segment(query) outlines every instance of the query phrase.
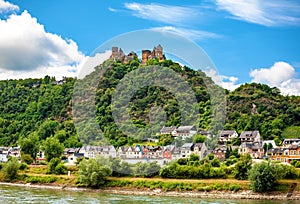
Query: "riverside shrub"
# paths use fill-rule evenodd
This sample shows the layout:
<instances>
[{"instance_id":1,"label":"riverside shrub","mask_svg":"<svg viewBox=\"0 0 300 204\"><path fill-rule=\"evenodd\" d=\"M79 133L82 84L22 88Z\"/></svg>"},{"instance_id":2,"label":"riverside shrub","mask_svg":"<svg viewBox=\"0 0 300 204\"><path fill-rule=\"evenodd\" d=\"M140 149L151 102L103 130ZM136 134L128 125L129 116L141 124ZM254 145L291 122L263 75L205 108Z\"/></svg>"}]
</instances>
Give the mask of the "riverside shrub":
<instances>
[{"instance_id":1,"label":"riverside shrub","mask_svg":"<svg viewBox=\"0 0 300 204\"><path fill-rule=\"evenodd\" d=\"M79 171L78 172L79 176L77 179L77 183L80 185L94 187L100 187L100 186L105 184L107 180L106 178L112 174L112 171L110 166L110 162L105 158L101 156L98 157L94 159L84 160L82 160L78 166L79 167Z\"/></svg>"},{"instance_id":2,"label":"riverside shrub","mask_svg":"<svg viewBox=\"0 0 300 204\"><path fill-rule=\"evenodd\" d=\"M260 162L262 163L254 164L252 168L249 172L250 187L253 191L258 192L268 192L274 190L278 183L278 179L280 179L281 175L280 173L283 169L279 167L280 166L270 162Z\"/></svg>"},{"instance_id":3,"label":"riverside shrub","mask_svg":"<svg viewBox=\"0 0 300 204\"><path fill-rule=\"evenodd\" d=\"M248 172L251 168L252 162L251 156L248 154L244 155L240 158L240 159L235 165L233 173L234 173L234 177L239 180L247 180L248 178Z\"/></svg>"},{"instance_id":4,"label":"riverside shrub","mask_svg":"<svg viewBox=\"0 0 300 204\"><path fill-rule=\"evenodd\" d=\"M5 163L3 168L2 169L3 174L4 172L4 177L8 180L13 180L17 178L18 174L18 170L20 169L20 165L17 158L16 157L12 157L10 160Z\"/></svg>"}]
</instances>

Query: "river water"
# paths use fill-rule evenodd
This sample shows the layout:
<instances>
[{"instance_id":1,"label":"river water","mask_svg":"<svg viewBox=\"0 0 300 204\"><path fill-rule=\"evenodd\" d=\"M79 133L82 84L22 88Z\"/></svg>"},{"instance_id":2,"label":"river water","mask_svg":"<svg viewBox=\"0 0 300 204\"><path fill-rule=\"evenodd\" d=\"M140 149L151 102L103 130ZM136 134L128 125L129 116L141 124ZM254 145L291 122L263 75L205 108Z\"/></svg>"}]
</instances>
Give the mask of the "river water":
<instances>
[{"instance_id":1,"label":"river water","mask_svg":"<svg viewBox=\"0 0 300 204\"><path fill-rule=\"evenodd\" d=\"M120 195L116 194L106 194L95 192L70 191L50 189L45 189L25 187L14 186L0 185L0 203L6 204L11 203L40 203L44 204L48 203L59 204L80 203L81 204L90 203L94 204L99 203L120 204L124 203L129 204L133 203L135 204L154 203L152 204L163 203L168 203L177 204L186 203L190 204L194 203L207 204L219 204L223 203L228 204L236 204L240 203L245 204L262 204L277 204L281 203L290 204L296 204L297 201L269 201L239 200L227 200L192 198L165 197L147 196Z\"/></svg>"}]
</instances>

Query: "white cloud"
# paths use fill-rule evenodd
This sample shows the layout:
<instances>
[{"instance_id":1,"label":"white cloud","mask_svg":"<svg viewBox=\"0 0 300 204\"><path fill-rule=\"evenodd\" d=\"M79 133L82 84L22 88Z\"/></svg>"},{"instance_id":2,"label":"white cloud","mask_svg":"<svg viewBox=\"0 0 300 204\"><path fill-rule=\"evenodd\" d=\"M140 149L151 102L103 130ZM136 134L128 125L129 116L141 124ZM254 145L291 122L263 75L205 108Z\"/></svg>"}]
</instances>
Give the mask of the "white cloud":
<instances>
[{"instance_id":1,"label":"white cloud","mask_svg":"<svg viewBox=\"0 0 300 204\"><path fill-rule=\"evenodd\" d=\"M118 12L120 10L110 7L107 9L112 12Z\"/></svg>"},{"instance_id":2,"label":"white cloud","mask_svg":"<svg viewBox=\"0 0 300 204\"><path fill-rule=\"evenodd\" d=\"M205 73L206 73L207 76L211 77L214 82L218 85L228 90L232 91L239 87L242 84L237 84L238 78L233 76L231 76L219 75L215 69L206 69Z\"/></svg>"},{"instance_id":3,"label":"white cloud","mask_svg":"<svg viewBox=\"0 0 300 204\"><path fill-rule=\"evenodd\" d=\"M14 11L18 11L19 9L20 8L16 5L12 4L9 2L2 0L0 0L0 14L2 13L6 13Z\"/></svg>"},{"instance_id":4,"label":"white cloud","mask_svg":"<svg viewBox=\"0 0 300 204\"><path fill-rule=\"evenodd\" d=\"M85 57L78 49L77 44L73 41L68 39L66 40L56 34L50 33L45 31L44 26L38 23L36 18L32 17L26 10L19 15L15 14L10 15L6 20L0 20L0 28L1 32L0 39L0 79L34 77L41 76L40 72L44 77L44 73L51 73L55 75L74 76L74 70Z\"/></svg>"},{"instance_id":5,"label":"white cloud","mask_svg":"<svg viewBox=\"0 0 300 204\"><path fill-rule=\"evenodd\" d=\"M263 83L267 84L271 86L274 86L279 88L283 94L288 95L286 94L293 95L300 95L300 79L296 79L296 72L293 66L285 62L275 62L273 66L269 68L265 68L255 69L250 72L250 77L252 78L252 82Z\"/></svg>"},{"instance_id":6,"label":"white cloud","mask_svg":"<svg viewBox=\"0 0 300 204\"><path fill-rule=\"evenodd\" d=\"M285 62L276 62L273 66L269 68L265 68L255 69L251 71L250 76L251 77L253 82L266 83L272 86L277 86L281 84L283 82L291 78L295 75L295 69L289 64Z\"/></svg>"},{"instance_id":7,"label":"white cloud","mask_svg":"<svg viewBox=\"0 0 300 204\"><path fill-rule=\"evenodd\" d=\"M299 24L300 20L300 6L299 2L287 0L276 1L272 0L233 0L214 0L219 10L224 10L230 13L237 19L242 20L253 23L268 26L287 25L294 25Z\"/></svg>"},{"instance_id":8,"label":"white cloud","mask_svg":"<svg viewBox=\"0 0 300 204\"><path fill-rule=\"evenodd\" d=\"M180 25L190 21L198 15L198 10L193 8L176 6L150 3L152 4L129 3L124 3L125 7L130 10L134 12L133 15L137 16L137 17L149 20L153 20L170 24L175 25Z\"/></svg>"},{"instance_id":9,"label":"white cloud","mask_svg":"<svg viewBox=\"0 0 300 204\"><path fill-rule=\"evenodd\" d=\"M91 73L97 65L98 65L102 64L105 60L109 59L109 58L111 54L111 50L106 50L105 52L101 53L96 53L94 56L90 57L86 57L85 60L83 60L79 67L80 67L78 74L78 78L82 79L83 78L87 75Z\"/></svg>"},{"instance_id":10,"label":"white cloud","mask_svg":"<svg viewBox=\"0 0 300 204\"><path fill-rule=\"evenodd\" d=\"M163 27L159 27L153 28L153 30L161 32L169 32L183 36L189 39L196 40L201 40L209 38L217 38L221 37L220 35L210 32L197 30L181 28L177 28L172 26L165 26Z\"/></svg>"}]
</instances>

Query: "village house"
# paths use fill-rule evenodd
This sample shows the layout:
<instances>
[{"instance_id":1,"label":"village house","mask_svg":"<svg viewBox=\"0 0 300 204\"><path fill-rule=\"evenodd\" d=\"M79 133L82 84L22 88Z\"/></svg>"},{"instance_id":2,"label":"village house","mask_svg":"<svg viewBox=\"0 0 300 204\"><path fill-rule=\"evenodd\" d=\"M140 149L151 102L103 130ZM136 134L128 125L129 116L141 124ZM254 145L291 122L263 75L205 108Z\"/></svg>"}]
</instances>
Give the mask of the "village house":
<instances>
[{"instance_id":1,"label":"village house","mask_svg":"<svg viewBox=\"0 0 300 204\"><path fill-rule=\"evenodd\" d=\"M189 158L192 153L193 153L194 147L194 143L185 143L180 149L180 153L181 153L180 157L183 158Z\"/></svg>"},{"instance_id":2,"label":"village house","mask_svg":"<svg viewBox=\"0 0 300 204\"><path fill-rule=\"evenodd\" d=\"M124 159L126 158L126 154L128 147L122 146L120 146L117 151L117 158Z\"/></svg>"},{"instance_id":3,"label":"village house","mask_svg":"<svg viewBox=\"0 0 300 204\"><path fill-rule=\"evenodd\" d=\"M8 158L8 154L10 147L0 147L0 162L7 162Z\"/></svg>"},{"instance_id":4,"label":"village house","mask_svg":"<svg viewBox=\"0 0 300 204\"><path fill-rule=\"evenodd\" d=\"M285 148L287 148L291 146L292 145L300 145L300 138L291 138L287 139L284 139L282 143L282 146Z\"/></svg>"},{"instance_id":5,"label":"village house","mask_svg":"<svg viewBox=\"0 0 300 204\"><path fill-rule=\"evenodd\" d=\"M181 137L183 139L181 140L186 140L184 139L192 137L197 133L197 130L195 126L181 126L177 128L172 134L173 136L177 138L177 137Z\"/></svg>"},{"instance_id":6,"label":"village house","mask_svg":"<svg viewBox=\"0 0 300 204\"><path fill-rule=\"evenodd\" d=\"M180 158L181 158L181 149L177 147L175 147L174 149L173 147L172 156L172 160L176 160Z\"/></svg>"},{"instance_id":7,"label":"village house","mask_svg":"<svg viewBox=\"0 0 300 204\"><path fill-rule=\"evenodd\" d=\"M226 157L226 155L227 147L224 145L223 145L216 147L212 152L212 154L221 161L225 161Z\"/></svg>"},{"instance_id":8,"label":"village house","mask_svg":"<svg viewBox=\"0 0 300 204\"><path fill-rule=\"evenodd\" d=\"M271 160L278 161L286 163L290 163L293 160L299 160L300 162L300 145L291 145L288 147L283 147L273 148L268 150L267 155Z\"/></svg>"},{"instance_id":9,"label":"village house","mask_svg":"<svg viewBox=\"0 0 300 204\"><path fill-rule=\"evenodd\" d=\"M173 145L169 145L167 146L163 146L162 149L163 158L167 159L168 160L172 160L173 152L176 147Z\"/></svg>"},{"instance_id":10,"label":"village house","mask_svg":"<svg viewBox=\"0 0 300 204\"><path fill-rule=\"evenodd\" d=\"M260 143L261 141L261 139L259 131L255 130L256 131L243 131L240 136L241 143Z\"/></svg>"},{"instance_id":11,"label":"village house","mask_svg":"<svg viewBox=\"0 0 300 204\"><path fill-rule=\"evenodd\" d=\"M37 153L36 158L36 162L38 162L36 163L41 162L45 161L45 152L41 150Z\"/></svg>"},{"instance_id":12,"label":"village house","mask_svg":"<svg viewBox=\"0 0 300 204\"><path fill-rule=\"evenodd\" d=\"M67 165L75 165L77 160L77 158L82 157L84 157L84 154L83 153L79 153L80 149L81 148L65 148L63 155L67 158L66 159L65 161Z\"/></svg>"},{"instance_id":13,"label":"village house","mask_svg":"<svg viewBox=\"0 0 300 204\"><path fill-rule=\"evenodd\" d=\"M105 157L109 157L116 158L117 154L115 147L111 145L97 146L93 146L87 145L89 146L85 146L81 147L78 153L79 153L83 154L85 158L94 158L98 156L99 155L101 155Z\"/></svg>"},{"instance_id":14,"label":"village house","mask_svg":"<svg viewBox=\"0 0 300 204\"><path fill-rule=\"evenodd\" d=\"M195 143L194 145L194 149L193 153L199 155L200 160L201 159L204 159L205 155L206 157L207 152L207 148L205 144L206 143Z\"/></svg>"},{"instance_id":15,"label":"village house","mask_svg":"<svg viewBox=\"0 0 300 204\"><path fill-rule=\"evenodd\" d=\"M252 158L253 159L260 159L264 157L264 150L259 143L249 143L245 142L241 144L238 150L238 153L242 155L247 154L249 154Z\"/></svg>"},{"instance_id":16,"label":"village house","mask_svg":"<svg viewBox=\"0 0 300 204\"><path fill-rule=\"evenodd\" d=\"M21 151L20 147L10 147L9 152L8 150L8 155L13 157L17 157L19 160L21 157L21 152L19 151Z\"/></svg>"},{"instance_id":17,"label":"village house","mask_svg":"<svg viewBox=\"0 0 300 204\"><path fill-rule=\"evenodd\" d=\"M139 149L141 148L135 147L130 147L132 146L128 147L125 153L126 157L125 155L125 158L128 159L143 158L143 154L141 150Z\"/></svg>"},{"instance_id":18,"label":"village house","mask_svg":"<svg viewBox=\"0 0 300 204\"><path fill-rule=\"evenodd\" d=\"M284 155L284 150L286 149L280 148L272 148L268 150L267 153L267 157L271 160L283 162L286 162Z\"/></svg>"},{"instance_id":19,"label":"village house","mask_svg":"<svg viewBox=\"0 0 300 204\"><path fill-rule=\"evenodd\" d=\"M176 126L172 126L168 127L162 126L164 127L160 130L160 134L174 134L176 129L178 128Z\"/></svg>"},{"instance_id":20,"label":"village house","mask_svg":"<svg viewBox=\"0 0 300 204\"><path fill-rule=\"evenodd\" d=\"M234 138L238 138L238 133L234 130L222 130L219 134L219 144L224 145L228 142L232 141Z\"/></svg>"}]
</instances>

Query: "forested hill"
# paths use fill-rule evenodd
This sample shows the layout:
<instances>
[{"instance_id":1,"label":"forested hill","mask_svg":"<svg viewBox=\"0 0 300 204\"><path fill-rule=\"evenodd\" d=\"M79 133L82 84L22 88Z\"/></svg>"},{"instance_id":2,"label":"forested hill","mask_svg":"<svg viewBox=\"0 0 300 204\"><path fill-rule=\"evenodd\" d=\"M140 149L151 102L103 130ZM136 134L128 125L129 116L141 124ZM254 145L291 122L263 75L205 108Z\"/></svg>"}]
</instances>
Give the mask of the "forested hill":
<instances>
[{"instance_id":1,"label":"forested hill","mask_svg":"<svg viewBox=\"0 0 300 204\"><path fill-rule=\"evenodd\" d=\"M227 112L227 122L225 126L226 129L236 129L239 133L244 130L259 130L264 139L272 139L278 137L281 139L284 137L300 137L299 127L293 127L296 126L300 126L300 96L284 96L280 94L280 90L276 87L272 88L263 84L251 83L253 84L246 84L241 86L234 91L227 94L228 109Z\"/></svg>"},{"instance_id":2,"label":"forested hill","mask_svg":"<svg viewBox=\"0 0 300 204\"><path fill-rule=\"evenodd\" d=\"M72 98L75 81L73 78L66 78L58 82L53 78L47 76L42 79L10 80L0 81L0 146L16 145L19 139L33 134L38 136L40 141L51 136L55 136L67 147L76 147L82 145L76 132L72 116ZM227 116L225 129L235 129L239 132L246 130L260 130L263 137L267 139L285 136L291 136L287 133L292 130L298 130L298 127L287 128L293 126L300 126L300 97L288 96L282 96L277 88L271 88L266 85L256 84L246 84L231 92L227 92ZM115 62L109 61L110 68L105 72L98 85L96 93L96 108L97 122L111 144L118 146L135 142L119 131L113 120L111 112L111 96L118 83L126 74L143 66L139 62L137 58L128 63ZM174 95L163 88L154 86L143 88L135 94L130 103L132 120L138 127L144 127L148 125L149 121L148 115L153 103L163 108L168 118L166 125L179 125L181 117L179 106ZM170 68L180 74L192 87L199 105L199 128L209 130L211 122L211 102L205 81L211 81L202 71L196 71L168 60L163 61L149 60L148 64L157 65ZM97 74L102 65L96 67L96 71L87 76L87 80L96 80ZM82 124L82 128L85 132L85 137L89 137L90 130L87 129L86 124ZM90 138L82 138L87 142ZM299 137L298 132L294 134Z\"/></svg>"},{"instance_id":3,"label":"forested hill","mask_svg":"<svg viewBox=\"0 0 300 204\"><path fill-rule=\"evenodd\" d=\"M66 78L63 80L58 82L53 78L47 76L43 79L10 80L0 81L0 146L16 145L19 138L23 137L27 137L31 134L37 134L40 140L43 140L52 135L56 135L57 138L67 146L78 146L78 140L71 116L71 101L74 83L76 81L72 78Z\"/></svg>"}]
</instances>

